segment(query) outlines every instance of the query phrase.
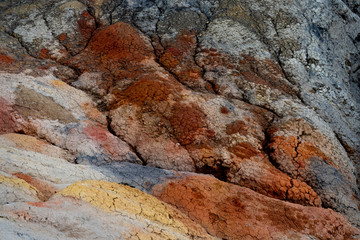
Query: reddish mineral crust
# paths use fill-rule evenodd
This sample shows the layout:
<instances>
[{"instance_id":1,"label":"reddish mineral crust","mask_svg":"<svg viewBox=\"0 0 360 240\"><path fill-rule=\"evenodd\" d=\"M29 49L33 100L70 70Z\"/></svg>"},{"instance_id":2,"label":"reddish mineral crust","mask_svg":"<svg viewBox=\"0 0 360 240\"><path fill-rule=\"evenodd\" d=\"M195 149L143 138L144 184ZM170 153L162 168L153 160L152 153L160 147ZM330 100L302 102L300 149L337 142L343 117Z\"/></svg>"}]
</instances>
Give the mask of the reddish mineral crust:
<instances>
[{"instance_id":1,"label":"reddish mineral crust","mask_svg":"<svg viewBox=\"0 0 360 240\"><path fill-rule=\"evenodd\" d=\"M228 239L281 239L287 237L295 239L299 239L310 236L321 239L349 239L356 234L360 234L358 230L350 225L341 215L331 210L312 207L306 207L281 201L266 197L248 189L231 184L222 182L212 177L206 176L191 176L178 180L171 180L163 184L153 187L153 194L163 201L175 206L193 220L201 225L211 234L218 237Z\"/></svg>"}]
</instances>

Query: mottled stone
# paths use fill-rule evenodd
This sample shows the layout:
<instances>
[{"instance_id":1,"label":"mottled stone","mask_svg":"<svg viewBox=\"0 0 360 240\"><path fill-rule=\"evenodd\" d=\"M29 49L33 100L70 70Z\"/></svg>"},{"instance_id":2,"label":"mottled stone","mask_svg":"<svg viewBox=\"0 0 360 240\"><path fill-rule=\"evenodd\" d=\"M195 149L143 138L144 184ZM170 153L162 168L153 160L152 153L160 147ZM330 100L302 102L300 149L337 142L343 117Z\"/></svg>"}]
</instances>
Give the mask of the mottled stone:
<instances>
[{"instance_id":1,"label":"mottled stone","mask_svg":"<svg viewBox=\"0 0 360 240\"><path fill-rule=\"evenodd\" d=\"M1 198L0 205L2 205L15 202L38 201L41 196L41 195L36 188L29 184L25 181L24 180L13 177L9 177L1 175L0 176L0 193L2 197Z\"/></svg>"},{"instance_id":2,"label":"mottled stone","mask_svg":"<svg viewBox=\"0 0 360 240\"><path fill-rule=\"evenodd\" d=\"M51 97L47 97L37 93L33 90L25 88L24 86L20 85L17 91L15 91L16 99L15 104L15 108L19 113L25 117L29 117L43 119L57 120L61 123L66 124L73 122L78 122L71 113L71 112L65 109L60 105L54 102L54 101Z\"/></svg>"},{"instance_id":3,"label":"mottled stone","mask_svg":"<svg viewBox=\"0 0 360 240\"><path fill-rule=\"evenodd\" d=\"M214 178L206 176L193 176L178 180L173 180L153 188L153 194L162 200L175 206L187 215L191 219L203 226L211 234L221 238L232 239L250 239L254 238L259 239L280 239L284 238L303 239L323 238L332 239L349 239L359 237L359 231L350 225L345 218L331 210L311 207L306 207L277 200L260 195L248 189L222 182Z\"/></svg>"},{"instance_id":4,"label":"mottled stone","mask_svg":"<svg viewBox=\"0 0 360 240\"><path fill-rule=\"evenodd\" d=\"M71 162L72 161L74 160L74 156L73 156L66 151L56 146L52 145L51 145L45 141L37 139L37 138L31 136L20 134L16 134L12 133L10 134L4 134L0 136L0 143L2 147L10 147L39 153L52 157L56 157L65 159Z\"/></svg>"},{"instance_id":5,"label":"mottled stone","mask_svg":"<svg viewBox=\"0 0 360 240\"><path fill-rule=\"evenodd\" d=\"M138 204L154 203L149 196L117 183L128 185L148 193L162 185L166 193L158 195L186 212L182 219L199 221L211 235L227 239L250 238L350 239L354 230L338 213L358 228L360 217L359 208L360 140L358 128L360 124L359 57L359 11L357 1L331 1L187 0L166 1L162 0L123 1L105 0L63 0L59 1L25 0L0 2L0 174L8 180L4 191L9 202L0 209L0 238L9 239L100 239L194 238L191 234L165 224L155 217L150 219L140 214L138 218L128 217L124 204L118 206L124 216L115 211L106 213L102 209L112 209L111 200L100 185L115 194L120 199L123 194L132 198L129 204L138 203L133 194L147 200ZM54 194L75 182L87 180L109 181L83 186L84 182L72 186L90 197L82 200ZM18 185L8 183L18 181L35 190L37 201L29 203L21 202L34 195ZM165 222L167 209L154 207ZM199 174L212 174L223 182ZM102 197L94 202L95 193ZM161 201L156 206L166 206Z\"/></svg>"},{"instance_id":6,"label":"mottled stone","mask_svg":"<svg viewBox=\"0 0 360 240\"><path fill-rule=\"evenodd\" d=\"M136 239L215 239L206 233L201 227L187 219L188 224L182 228L171 227L171 224L163 224L155 220L149 220L143 215L132 215L125 212L106 212L84 201L68 197L58 196L47 202L39 202L17 203L0 207L0 212L2 217L0 221L0 237L14 239L24 239L25 237L31 239L94 239L98 238L103 239L123 239L127 240ZM173 208L165 203L160 204L168 206L168 212L163 212L164 215L175 217L171 221L176 222L176 216L185 216ZM144 203L141 207L160 207L158 206L152 206L151 203ZM198 234L191 236L190 233ZM151 195L147 197L153 198ZM131 203L136 203L136 200Z\"/></svg>"},{"instance_id":7,"label":"mottled stone","mask_svg":"<svg viewBox=\"0 0 360 240\"><path fill-rule=\"evenodd\" d=\"M105 91L107 93L121 80L131 80L131 78L137 78L145 74L147 69L146 59L150 60L154 58L152 49L150 44L140 32L127 23L119 23L97 30L84 51L70 59L70 65L76 68L83 74L94 73L101 73L102 77L98 88ZM82 82L78 81L77 85L82 88L88 89L92 91L100 91L98 90L93 90L87 86L87 82Z\"/></svg>"},{"instance_id":8,"label":"mottled stone","mask_svg":"<svg viewBox=\"0 0 360 240\"><path fill-rule=\"evenodd\" d=\"M25 74L10 74L2 73L0 77L1 86L0 91L4 99L9 103L5 109L4 117L8 119L10 129L6 132L22 132L28 134L34 134L61 148L68 150L80 162L84 161L99 164L117 159L117 161L127 161L141 163L135 154L131 152L128 145L109 132L107 128L107 123L106 116L97 109L93 100L83 92L74 88L51 75L44 76L36 78ZM9 81L9 79L14 79L14 81ZM14 124L10 123L14 120Z\"/></svg>"},{"instance_id":9,"label":"mottled stone","mask_svg":"<svg viewBox=\"0 0 360 240\"><path fill-rule=\"evenodd\" d=\"M15 132L19 127L14 115L15 111L9 103L4 99L0 97L0 134Z\"/></svg>"},{"instance_id":10,"label":"mottled stone","mask_svg":"<svg viewBox=\"0 0 360 240\"><path fill-rule=\"evenodd\" d=\"M328 136L325 136L306 122L302 120L291 119L286 120L274 122L268 131L270 142L268 146L271 153L270 156L279 169L293 178L308 182L311 187L318 193L322 200L324 206L332 208L346 215L351 222L358 224L360 217L358 206L360 206L360 195L359 190L355 188L356 182L355 168L341 145Z\"/></svg>"},{"instance_id":11,"label":"mottled stone","mask_svg":"<svg viewBox=\"0 0 360 240\"><path fill-rule=\"evenodd\" d=\"M101 181L86 181L82 182L79 182L64 189L57 194L59 195L71 197L85 201L107 212L114 212L130 218L141 219L151 222L158 228L165 228L160 232L165 232L158 237L175 239L181 236L187 238L191 237L195 239L210 238L202 228L194 224L172 207L158 200L157 199L138 190L130 187L113 183Z\"/></svg>"}]
</instances>

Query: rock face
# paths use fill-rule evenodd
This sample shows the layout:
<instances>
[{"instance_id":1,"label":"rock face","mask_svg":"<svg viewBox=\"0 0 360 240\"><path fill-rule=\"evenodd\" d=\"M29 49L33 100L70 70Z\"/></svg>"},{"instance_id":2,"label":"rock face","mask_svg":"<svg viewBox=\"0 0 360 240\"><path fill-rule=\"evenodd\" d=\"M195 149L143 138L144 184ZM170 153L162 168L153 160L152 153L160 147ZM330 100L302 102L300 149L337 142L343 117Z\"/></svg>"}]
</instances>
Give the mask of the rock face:
<instances>
[{"instance_id":1,"label":"rock face","mask_svg":"<svg viewBox=\"0 0 360 240\"><path fill-rule=\"evenodd\" d=\"M0 190L3 197L0 201L0 239L11 239L308 239L360 239L360 131L360 28L359 5L356 1L297 1L266 1L188 0L170 1L64 0L58 1L28 0L16 2L3 0L0 4Z\"/></svg>"},{"instance_id":2,"label":"rock face","mask_svg":"<svg viewBox=\"0 0 360 240\"><path fill-rule=\"evenodd\" d=\"M289 203L262 196L248 189L222 182L212 177L204 176L193 176L178 180L173 180L153 188L154 194L164 201L176 206L194 221L200 223L209 233L224 239L282 239L285 235L292 239L349 239L354 236L354 229L348 225L343 225L344 219L330 210L320 208L308 207Z\"/></svg>"}]
</instances>

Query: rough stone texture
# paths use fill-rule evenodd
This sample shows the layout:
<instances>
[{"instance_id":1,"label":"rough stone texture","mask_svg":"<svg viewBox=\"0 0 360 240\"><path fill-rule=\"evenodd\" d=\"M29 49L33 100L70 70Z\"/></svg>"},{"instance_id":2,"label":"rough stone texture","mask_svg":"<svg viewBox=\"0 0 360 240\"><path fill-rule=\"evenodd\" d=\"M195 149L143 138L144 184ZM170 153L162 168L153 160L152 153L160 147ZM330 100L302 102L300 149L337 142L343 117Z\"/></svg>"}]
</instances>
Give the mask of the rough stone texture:
<instances>
[{"instance_id":1,"label":"rough stone texture","mask_svg":"<svg viewBox=\"0 0 360 240\"><path fill-rule=\"evenodd\" d=\"M62 149L56 146L48 144L46 141L40 140L32 136L27 135L10 133L11 134L4 134L0 136L0 144L3 148L5 146L23 150L31 151L43 154L52 157L56 157L65 159L71 162L74 160L74 156Z\"/></svg>"},{"instance_id":2,"label":"rough stone texture","mask_svg":"<svg viewBox=\"0 0 360 240\"><path fill-rule=\"evenodd\" d=\"M202 228L193 224L189 219L185 217L173 208L157 199L138 190L130 187L114 183L92 180L94 181L89 181L79 182L64 189L57 194L59 195L73 197L77 199L81 199L91 204L100 208L106 212L115 212L127 217L141 220L142 219L149 221L154 233L149 236L151 238L156 236L156 232L160 231L159 238L177 239L180 238L189 238L200 239L202 238L211 239ZM161 232L165 232L165 234L161 234Z\"/></svg>"},{"instance_id":3,"label":"rough stone texture","mask_svg":"<svg viewBox=\"0 0 360 240\"><path fill-rule=\"evenodd\" d=\"M80 162L84 161L98 164L115 160L120 161L141 162L134 153L131 152L127 144L114 136L108 131L107 126L106 116L95 108L95 103L84 93L70 86L64 82L51 75L36 78L25 74L9 74L3 73L0 77L1 86L0 89L2 96L8 103L4 108L5 113L4 117L8 119L11 124L10 129L4 132L24 132L27 134L34 134L46 140L55 145L67 150L76 157L76 161Z\"/></svg>"},{"instance_id":4,"label":"rough stone texture","mask_svg":"<svg viewBox=\"0 0 360 240\"><path fill-rule=\"evenodd\" d=\"M158 185L153 188L153 194L162 200L175 206L196 222L200 223L211 234L224 239L296 239L349 239L359 237L359 231L348 223L344 222L345 218L331 210L311 207L305 207L268 198L254 192L248 189L222 182L212 177L206 176L191 176L183 179L170 181L164 184Z\"/></svg>"},{"instance_id":5,"label":"rough stone texture","mask_svg":"<svg viewBox=\"0 0 360 240\"><path fill-rule=\"evenodd\" d=\"M3 205L9 203L18 202L35 201L39 201L38 197L39 193L36 188L35 188L29 184L25 181L17 178L0 175L0 186L1 200L0 204Z\"/></svg>"},{"instance_id":6,"label":"rough stone texture","mask_svg":"<svg viewBox=\"0 0 360 240\"><path fill-rule=\"evenodd\" d=\"M124 239L128 240L135 239L216 239L206 234L203 229L170 206L160 201L147 194L148 198L158 202L167 208L161 215L168 217L173 216L174 218L165 223L157 220L156 213L150 211L152 207L155 208L161 206L133 199L131 204L141 204L144 209L148 208L149 211L141 214L139 212L131 213L125 211L117 212L106 212L84 201L71 198L58 196L47 202L41 202L15 203L0 207L1 216L0 225L0 237L7 239L116 239ZM145 214L155 214L155 219L149 219ZM118 206L124 208L123 202L119 202ZM179 220L186 221L183 223Z\"/></svg>"},{"instance_id":7,"label":"rough stone texture","mask_svg":"<svg viewBox=\"0 0 360 240\"><path fill-rule=\"evenodd\" d=\"M101 218L90 221L77 229L82 215L86 220L101 212L83 201L60 197L57 192L78 181L94 180L111 182L102 185L121 183L151 194L154 186L164 186L169 194L185 184L183 179L190 179L207 196L201 206L218 205L213 196L222 197L222 188L243 192L249 199L232 196L246 206L245 211L234 208L236 219L252 219L263 230L229 227L220 219L227 219L230 207L219 208L214 216L211 208L186 209L186 215L206 228L211 235L231 239L256 237L265 238L289 238L349 239L352 229L337 212L341 214L355 227L360 227L360 160L360 110L359 63L360 23L358 1L260 0L229 1L225 0L143 0L139 1L99 0L33 0L11 1L0 1L0 173L5 179L0 186L6 196L3 208L20 213L0 219L0 238L11 239L122 238L145 239L144 233L154 234L142 220L119 217L110 217L110 213L101 213ZM160 224L162 230L155 239L175 235L171 227ZM18 203L35 197L34 212L28 209L29 203ZM66 223L67 213L81 206L70 222ZM287 208L286 214L275 215L276 210ZM63 202L57 205L52 198L54 194ZM160 195L169 201L175 201L174 196ZM222 182L200 175L211 174ZM39 221L31 222L31 214L38 216ZM104 194L97 186L90 191ZM125 227L117 230L117 219ZM91 224L106 228L90 229ZM41 232L46 226L51 228L48 233ZM243 224L229 219L226 223ZM105 205L100 201L97 206L104 209ZM166 185L172 179L175 186ZM21 230L21 224L26 224L26 230ZM116 214L126 213L126 208ZM189 198L194 194L187 192Z\"/></svg>"},{"instance_id":8,"label":"rough stone texture","mask_svg":"<svg viewBox=\"0 0 360 240\"><path fill-rule=\"evenodd\" d=\"M32 139L32 143L27 141L27 146L31 149L22 149L14 145L14 143L9 141L1 141L0 153L0 173L4 172L4 176L15 176L24 180L34 187L38 189L38 191L43 192L41 188L45 188L45 192L50 193L54 193L61 189L78 181L91 180L101 180L122 183L139 189L145 192L150 193L153 186L162 182L169 178L177 178L177 176L187 175L192 173L182 173L156 168L149 167L125 162L115 162L108 164L104 164L100 166L78 165L73 164L63 158L63 152L58 152L57 156L55 150L50 157L48 153L39 153L37 143L41 142L43 149L51 149L55 147L40 141ZM48 196L50 194L43 194ZM9 135L5 135L7 138Z\"/></svg>"},{"instance_id":9,"label":"rough stone texture","mask_svg":"<svg viewBox=\"0 0 360 240\"><path fill-rule=\"evenodd\" d=\"M276 236L300 237L319 236L331 236L335 239L345 239L356 231L340 215L328 210L317 208L304 207L268 198L244 188L222 182L208 176L170 171L127 163L115 163L98 167L94 166L75 165L63 159L47 156L33 150L38 150L29 142L27 146L28 150L23 150L11 146L13 142L2 142L9 145L0 149L0 169L21 179L5 177L13 182L20 182L25 190L31 189L33 196L41 195L52 198L46 202L41 202L26 195L25 199L20 198L22 191L13 186L9 189L4 184L0 184L0 189L7 189L16 194L18 201L25 201L30 203L17 204L15 199L11 203L0 207L1 222L0 227L5 238L14 238L28 236L38 239L74 238L83 239L99 237L121 236L125 239L138 234L140 239L146 235L159 234L161 239L185 234L183 238L193 239L194 237L184 237L194 231L192 235L210 239L199 226L191 222L196 221L214 236L236 239L238 233L232 229L238 229L239 221L253 219L258 230L261 226L272 226L273 230L259 231L258 236L263 239L269 238L269 231ZM184 212L190 219L166 205L135 189L119 185L113 182L123 183L153 194L174 205ZM50 192L42 186L47 185L61 191L54 196L46 195ZM115 216L106 214L82 202L87 202L108 212L116 212ZM249 205L246 215L237 211L241 204ZM313 230L316 226L321 229L325 223L330 233ZM155 219L150 228L143 222L150 218ZM94 181L86 181L75 183L86 179L105 180L114 182ZM83 201L72 200L61 195L72 196ZM135 217L128 216L138 212L146 215ZM93 227L106 225L106 231ZM201 221L193 216L205 216L205 220ZM252 222L248 221L240 226L251 226ZM314 212L318 212L322 220L318 220ZM144 209L148 206L148 210L140 211L139 203ZM282 207L286 213L279 217ZM224 227L224 220L229 223L229 227ZM81 225L77 224L80 218L84 219ZM39 140L34 141L33 145L38 146ZM288 215L290 220L281 219ZM192 208L193 204L200 204L195 206L196 211ZM258 206L265 207L255 211ZM272 212L271 219L267 211ZM235 223L238 227L230 227ZM203 210L209 205L209 210ZM188 200L192 204L185 204ZM47 230L42 232L39 228ZM183 230L191 228L196 230ZM306 218L311 220L302 221ZM14 134L10 134L13 139ZM59 155L63 154L60 150Z\"/></svg>"},{"instance_id":10,"label":"rough stone texture","mask_svg":"<svg viewBox=\"0 0 360 240\"><path fill-rule=\"evenodd\" d=\"M269 147L271 152L270 156L278 168L292 177L307 182L320 196L324 200L323 205L334 209L347 215L352 222L359 222L360 220L358 205L360 207L359 189L352 186L356 186L355 171L346 154L332 139L313 128L307 123L301 120L289 119L284 120L274 123L268 130L270 141Z\"/></svg>"}]
</instances>

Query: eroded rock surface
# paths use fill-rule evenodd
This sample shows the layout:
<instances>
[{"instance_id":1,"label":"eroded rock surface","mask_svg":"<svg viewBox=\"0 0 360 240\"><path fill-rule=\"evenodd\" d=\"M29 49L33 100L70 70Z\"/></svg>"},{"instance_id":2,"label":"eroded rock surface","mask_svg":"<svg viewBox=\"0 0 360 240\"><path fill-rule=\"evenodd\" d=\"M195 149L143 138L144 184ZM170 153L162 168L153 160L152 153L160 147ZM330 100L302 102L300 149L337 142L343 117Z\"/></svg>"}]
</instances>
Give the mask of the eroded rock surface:
<instances>
[{"instance_id":1,"label":"eroded rock surface","mask_svg":"<svg viewBox=\"0 0 360 240\"><path fill-rule=\"evenodd\" d=\"M28 1L1 1L0 6L0 189L2 195L0 211L0 237L6 239L93 239L97 238L146 239L314 239L357 239L360 219L360 101L359 68L360 28L359 5L356 1L297 1L266 1L188 0L170 1L66 0L56 1L32 0ZM107 227L91 229L93 224ZM47 233L41 229L45 226L50 228Z\"/></svg>"},{"instance_id":2,"label":"eroded rock surface","mask_svg":"<svg viewBox=\"0 0 360 240\"><path fill-rule=\"evenodd\" d=\"M359 236L359 232L349 224L344 224L344 220L342 216L328 209L309 207L302 206L264 197L248 189L222 182L212 177L204 176L193 176L178 180L173 180L153 188L153 194L164 201L176 206L193 220L203 225L209 233L221 238L230 239L281 239L286 236L293 239L311 239L315 238L338 239L349 239Z\"/></svg>"}]
</instances>

